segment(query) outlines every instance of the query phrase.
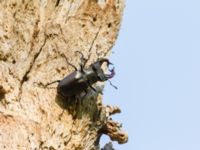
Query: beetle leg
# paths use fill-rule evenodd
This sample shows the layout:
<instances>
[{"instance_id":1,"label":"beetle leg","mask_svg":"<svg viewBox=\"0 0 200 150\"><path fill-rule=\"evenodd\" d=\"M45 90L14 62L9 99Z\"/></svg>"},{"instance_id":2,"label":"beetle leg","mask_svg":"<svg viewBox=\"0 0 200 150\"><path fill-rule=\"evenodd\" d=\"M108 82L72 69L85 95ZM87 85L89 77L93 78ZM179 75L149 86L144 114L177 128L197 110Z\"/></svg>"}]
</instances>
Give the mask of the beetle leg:
<instances>
[{"instance_id":1,"label":"beetle leg","mask_svg":"<svg viewBox=\"0 0 200 150\"><path fill-rule=\"evenodd\" d=\"M79 51L75 51L75 53L79 53L81 55L81 59L80 57L81 61L80 66L81 72L83 72L83 69L87 61L84 57L83 53Z\"/></svg>"},{"instance_id":2,"label":"beetle leg","mask_svg":"<svg viewBox=\"0 0 200 150\"><path fill-rule=\"evenodd\" d=\"M109 80L108 80L111 86L115 88L116 89L118 89L118 87L112 84L113 83Z\"/></svg>"},{"instance_id":3,"label":"beetle leg","mask_svg":"<svg viewBox=\"0 0 200 150\"><path fill-rule=\"evenodd\" d=\"M47 85L43 85L46 87L50 85L56 83L58 83L62 80L57 80L52 82L45 84Z\"/></svg>"},{"instance_id":4,"label":"beetle leg","mask_svg":"<svg viewBox=\"0 0 200 150\"><path fill-rule=\"evenodd\" d=\"M79 53L81 56L81 63L80 66L82 71L85 66L90 57L90 54L89 57L86 59L81 51L75 51L75 53Z\"/></svg>"},{"instance_id":5,"label":"beetle leg","mask_svg":"<svg viewBox=\"0 0 200 150\"><path fill-rule=\"evenodd\" d=\"M44 85L43 83L37 83L38 86L45 88L48 86L57 82L59 83L61 80L57 80L52 82L51 82ZM36 83L35 81L34 83Z\"/></svg>"},{"instance_id":6,"label":"beetle leg","mask_svg":"<svg viewBox=\"0 0 200 150\"><path fill-rule=\"evenodd\" d=\"M84 69L84 64L83 66L81 62L80 66L81 72L84 72L83 67Z\"/></svg>"},{"instance_id":7,"label":"beetle leg","mask_svg":"<svg viewBox=\"0 0 200 150\"><path fill-rule=\"evenodd\" d=\"M81 59L80 57L81 61L80 65L81 67L81 71L83 69L87 61L84 57L83 53L80 51L75 51L75 53L79 53L81 55Z\"/></svg>"},{"instance_id":8,"label":"beetle leg","mask_svg":"<svg viewBox=\"0 0 200 150\"><path fill-rule=\"evenodd\" d=\"M86 91L88 90L84 90L85 94L82 96L81 101L82 102L86 96L88 92Z\"/></svg>"},{"instance_id":9,"label":"beetle leg","mask_svg":"<svg viewBox=\"0 0 200 150\"><path fill-rule=\"evenodd\" d=\"M89 86L94 92L98 92L97 91L90 83Z\"/></svg>"},{"instance_id":10,"label":"beetle leg","mask_svg":"<svg viewBox=\"0 0 200 150\"><path fill-rule=\"evenodd\" d=\"M74 68L75 72L76 71L78 70L76 66L70 63L67 58L63 53L62 55L65 59L68 65L69 65Z\"/></svg>"}]
</instances>

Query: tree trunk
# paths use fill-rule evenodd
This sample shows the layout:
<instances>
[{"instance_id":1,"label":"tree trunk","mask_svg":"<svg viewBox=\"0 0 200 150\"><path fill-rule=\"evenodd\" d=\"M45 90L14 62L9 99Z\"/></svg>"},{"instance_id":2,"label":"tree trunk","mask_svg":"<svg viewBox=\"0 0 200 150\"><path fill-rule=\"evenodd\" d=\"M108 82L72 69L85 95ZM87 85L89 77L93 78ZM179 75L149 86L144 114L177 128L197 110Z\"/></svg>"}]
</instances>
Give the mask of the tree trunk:
<instances>
[{"instance_id":1,"label":"tree trunk","mask_svg":"<svg viewBox=\"0 0 200 150\"><path fill-rule=\"evenodd\" d=\"M47 86L41 86L53 81L62 79L74 71L72 66L67 63L67 59L73 65L78 67L81 60L76 51L81 51L85 58L89 58L86 68L87 67L101 57L107 58L116 39L119 30L124 3L124 0L24 0L1 0L0 3L0 149L14 150L29 149L34 149L86 150L99 149L99 140L102 134L107 134L113 140L123 143L127 142L128 137L126 133L122 132L120 124L111 120L110 115L120 112L119 107L104 106L101 101L102 97L103 84L99 83L94 85L98 92L94 92L89 89L87 95L81 102L75 99L61 98L57 92L57 83Z\"/></svg>"}]
</instances>

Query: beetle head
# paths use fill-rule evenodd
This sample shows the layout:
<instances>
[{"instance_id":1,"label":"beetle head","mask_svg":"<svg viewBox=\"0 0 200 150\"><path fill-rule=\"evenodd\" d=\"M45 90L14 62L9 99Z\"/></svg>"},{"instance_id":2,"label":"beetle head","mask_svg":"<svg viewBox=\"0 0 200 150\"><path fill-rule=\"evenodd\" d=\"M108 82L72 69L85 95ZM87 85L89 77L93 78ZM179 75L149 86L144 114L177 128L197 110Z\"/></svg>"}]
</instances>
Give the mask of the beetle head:
<instances>
[{"instance_id":1,"label":"beetle head","mask_svg":"<svg viewBox=\"0 0 200 150\"><path fill-rule=\"evenodd\" d=\"M108 80L113 77L114 77L115 73L114 67L110 69L109 68L110 73L111 74L105 74L102 68L100 67L104 64L102 63L106 63L106 64L108 68L110 67L108 66L113 65L109 60L105 58L101 58L100 60L92 64L92 68L96 73L99 79L99 81L104 81Z\"/></svg>"}]
</instances>

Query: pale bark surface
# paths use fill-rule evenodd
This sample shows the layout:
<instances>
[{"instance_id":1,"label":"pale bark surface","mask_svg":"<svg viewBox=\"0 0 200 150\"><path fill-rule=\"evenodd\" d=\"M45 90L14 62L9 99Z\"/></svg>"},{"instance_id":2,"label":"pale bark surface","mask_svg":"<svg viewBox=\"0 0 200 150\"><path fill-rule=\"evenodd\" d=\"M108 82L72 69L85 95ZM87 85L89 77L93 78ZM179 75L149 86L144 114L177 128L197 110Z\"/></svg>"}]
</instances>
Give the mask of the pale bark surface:
<instances>
[{"instance_id":1,"label":"pale bark surface","mask_svg":"<svg viewBox=\"0 0 200 150\"><path fill-rule=\"evenodd\" d=\"M115 41L119 30L124 3L124 0L1 0L0 3L0 149L15 150L20 149L36 149L85 150L98 149L98 141L101 134L108 134L112 139L122 143L127 142L127 134L122 132L120 124L110 120L110 115L120 112L119 107L104 106L102 103L102 98L101 94L90 91L87 97L81 102L71 102L67 99L63 99L58 96L55 83L49 87L45 88L39 85L64 78L65 76L74 71L72 67L66 63L66 58L73 64L78 67L80 62L80 56L74 52L78 50L82 52L86 58L90 56L87 66L98 59L98 57L106 57L108 56ZM103 85L98 83L94 86L100 91L103 91Z\"/></svg>"}]
</instances>

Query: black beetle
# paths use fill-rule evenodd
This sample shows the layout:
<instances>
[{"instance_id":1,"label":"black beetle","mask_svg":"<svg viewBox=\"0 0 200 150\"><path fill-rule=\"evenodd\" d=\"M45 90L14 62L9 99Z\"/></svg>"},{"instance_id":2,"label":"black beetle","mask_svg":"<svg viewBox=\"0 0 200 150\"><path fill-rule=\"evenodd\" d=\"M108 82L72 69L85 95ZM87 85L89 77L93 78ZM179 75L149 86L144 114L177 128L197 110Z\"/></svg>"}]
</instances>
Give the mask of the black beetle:
<instances>
[{"instance_id":1,"label":"black beetle","mask_svg":"<svg viewBox=\"0 0 200 150\"><path fill-rule=\"evenodd\" d=\"M82 60L86 61L80 65L81 70L78 70L75 66L68 62L67 58L64 56L68 64L72 66L75 70L75 71L70 74L63 79L52 82L46 85L47 86L53 83L58 82L59 82L58 86L57 87L58 94L65 98L67 98L78 95L79 94L84 91L85 91L85 95L81 98L83 99L87 94L87 89L90 88L95 91L97 90L91 86L98 81L103 82L112 78L115 74L114 68L110 69L110 74L105 74L102 68L101 67L103 63L106 63L108 68L110 64L111 66L112 64L108 59L104 58L98 59L99 60L91 64L88 68L84 68L85 64L86 64L87 60L84 58L82 53L78 51L75 51L81 54L82 56L81 60L84 61ZM114 88L118 88L116 87L110 82L110 83Z\"/></svg>"}]
</instances>

